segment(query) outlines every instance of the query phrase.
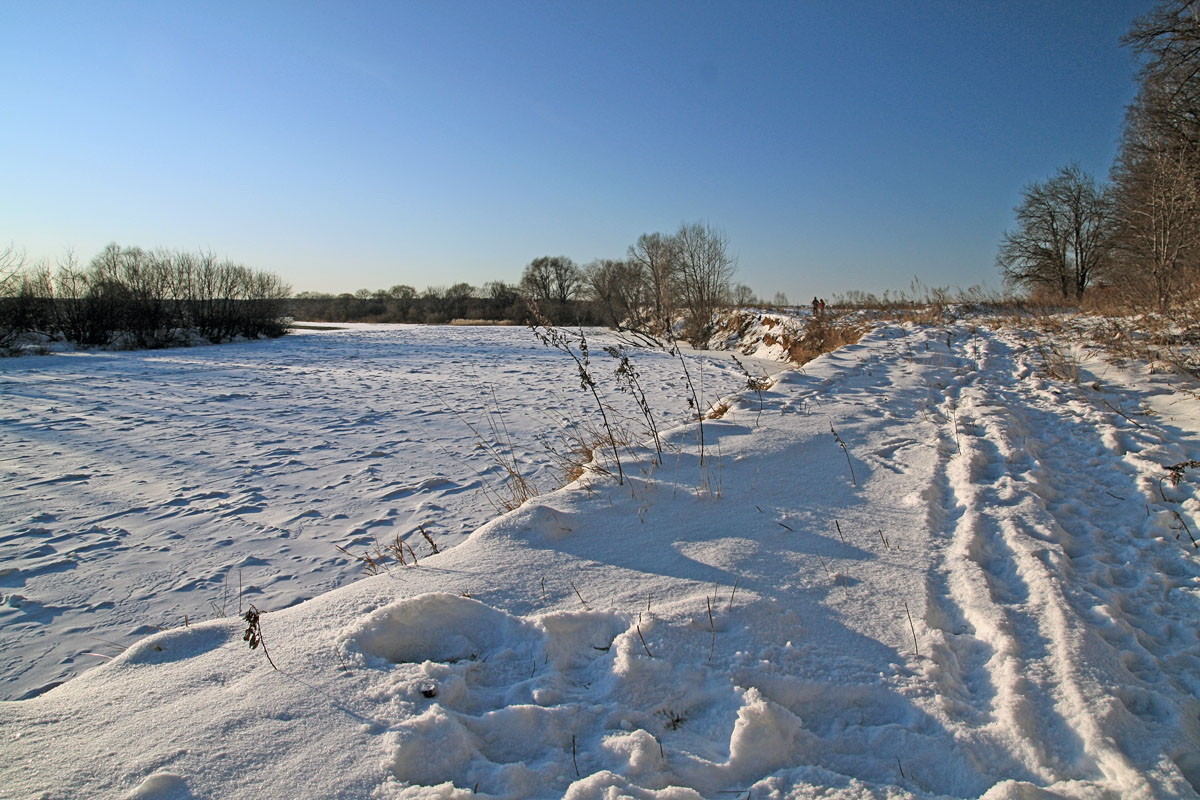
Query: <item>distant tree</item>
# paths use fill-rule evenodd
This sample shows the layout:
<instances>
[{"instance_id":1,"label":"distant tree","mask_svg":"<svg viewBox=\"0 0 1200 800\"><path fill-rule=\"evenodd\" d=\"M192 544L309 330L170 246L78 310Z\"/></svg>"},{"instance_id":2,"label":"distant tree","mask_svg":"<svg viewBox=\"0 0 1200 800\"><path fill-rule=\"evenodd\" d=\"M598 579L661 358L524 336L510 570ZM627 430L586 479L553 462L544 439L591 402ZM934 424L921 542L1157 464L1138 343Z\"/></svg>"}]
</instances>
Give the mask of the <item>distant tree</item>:
<instances>
[{"instance_id":1,"label":"distant tree","mask_svg":"<svg viewBox=\"0 0 1200 800\"><path fill-rule=\"evenodd\" d=\"M532 260L524 269L520 283L521 290L525 297L540 304L546 304L552 301L554 294L553 272L549 266L550 257L543 257Z\"/></svg>"},{"instance_id":2,"label":"distant tree","mask_svg":"<svg viewBox=\"0 0 1200 800\"><path fill-rule=\"evenodd\" d=\"M504 281L489 281L482 286L482 295L500 305L510 305L518 300L520 293L518 288Z\"/></svg>"},{"instance_id":3,"label":"distant tree","mask_svg":"<svg viewBox=\"0 0 1200 800\"><path fill-rule=\"evenodd\" d=\"M773 303L776 307L785 307L789 305L787 295L783 292L776 292L774 296Z\"/></svg>"},{"instance_id":4,"label":"distant tree","mask_svg":"<svg viewBox=\"0 0 1200 800\"><path fill-rule=\"evenodd\" d=\"M619 330L629 327L642 328L642 316L646 308L647 288L642 268L637 262L625 260L602 259L590 263L584 270L586 283L602 317L607 324Z\"/></svg>"},{"instance_id":5,"label":"distant tree","mask_svg":"<svg viewBox=\"0 0 1200 800\"><path fill-rule=\"evenodd\" d=\"M544 256L533 260L525 269L521 281L521 285L527 296L540 303L564 305L576 298L583 284L582 274L576 263L566 256Z\"/></svg>"},{"instance_id":6,"label":"distant tree","mask_svg":"<svg viewBox=\"0 0 1200 800\"><path fill-rule=\"evenodd\" d=\"M87 276L87 291L85 303L90 320L87 339L81 343L88 345L108 345L116 334L123 330L127 321L126 315L131 305L129 289L122 283L123 262L128 256L122 252L122 248L114 242L107 245L90 263Z\"/></svg>"},{"instance_id":7,"label":"distant tree","mask_svg":"<svg viewBox=\"0 0 1200 800\"><path fill-rule=\"evenodd\" d=\"M148 252L136 247L120 248L118 260L118 278L128 291L128 306L126 310L125 330L133 336L137 345L144 348L164 346L173 341L176 321L173 316L176 305L173 301L174 254L164 250Z\"/></svg>"},{"instance_id":8,"label":"distant tree","mask_svg":"<svg viewBox=\"0 0 1200 800\"><path fill-rule=\"evenodd\" d=\"M7 324L19 330L52 333L55 327L55 317L53 309L53 284L50 269L44 261L32 265L19 275L15 287L4 288L0 279L0 320L7 317ZM0 253L0 265L4 261ZM0 278L3 271L0 267Z\"/></svg>"},{"instance_id":9,"label":"distant tree","mask_svg":"<svg viewBox=\"0 0 1200 800\"><path fill-rule=\"evenodd\" d=\"M1075 164L1060 169L1048 182L1029 184L1022 192L1022 203L1015 208L1017 228L1004 234L996 261L1008 285L1030 290L1040 288L1047 289L1065 299L1079 299L1107 262L1112 244L1113 216L1110 195Z\"/></svg>"},{"instance_id":10,"label":"distant tree","mask_svg":"<svg viewBox=\"0 0 1200 800\"><path fill-rule=\"evenodd\" d=\"M521 295L519 288L504 281L491 281L484 284L481 288L481 294L486 302L486 317L490 319L510 319L520 321L524 320L520 301Z\"/></svg>"},{"instance_id":11,"label":"distant tree","mask_svg":"<svg viewBox=\"0 0 1200 800\"><path fill-rule=\"evenodd\" d=\"M392 286L387 292L389 298L386 302L389 318L399 322L411 321L411 315L418 295L413 286L400 284Z\"/></svg>"},{"instance_id":12,"label":"distant tree","mask_svg":"<svg viewBox=\"0 0 1200 800\"><path fill-rule=\"evenodd\" d=\"M735 306L740 307L746 307L755 305L756 299L753 290L747 285L739 283L734 286L732 290L732 301Z\"/></svg>"},{"instance_id":13,"label":"distant tree","mask_svg":"<svg viewBox=\"0 0 1200 800\"><path fill-rule=\"evenodd\" d=\"M721 231L707 224L682 224L675 236L675 254L677 266L675 276L680 307L684 313L684 335L695 347L704 347L713 329L715 312L728 302L731 279L736 267L736 260L729 255L727 239Z\"/></svg>"},{"instance_id":14,"label":"distant tree","mask_svg":"<svg viewBox=\"0 0 1200 800\"><path fill-rule=\"evenodd\" d=\"M638 266L648 306L646 321L648 331L655 334L665 333L671 326L676 307L676 276L678 265L676 256L677 244L674 237L658 233L642 234L635 244L629 248L627 260Z\"/></svg>"},{"instance_id":15,"label":"distant tree","mask_svg":"<svg viewBox=\"0 0 1200 800\"><path fill-rule=\"evenodd\" d=\"M87 302L88 288L88 278L75 253L69 250L56 263L57 268L53 276L53 288L55 325L67 340L72 342L83 343L92 338L91 327L93 322ZM184 292L191 290L189 285Z\"/></svg>"},{"instance_id":16,"label":"distant tree","mask_svg":"<svg viewBox=\"0 0 1200 800\"><path fill-rule=\"evenodd\" d=\"M238 309L239 325L239 334L248 337L257 337L262 336L277 337L286 333L288 327L283 318L283 313L291 288L276 274L260 271L252 271L247 269L244 295Z\"/></svg>"},{"instance_id":17,"label":"distant tree","mask_svg":"<svg viewBox=\"0 0 1200 800\"><path fill-rule=\"evenodd\" d=\"M581 310L576 302L584 285L582 270L567 256L544 256L533 260L524 270L520 284L523 298L538 309L538 313L557 323L579 321Z\"/></svg>"},{"instance_id":18,"label":"distant tree","mask_svg":"<svg viewBox=\"0 0 1200 800\"><path fill-rule=\"evenodd\" d=\"M454 284L444 291L444 299L447 317L452 320L468 317L468 311L475 289L471 284L464 282Z\"/></svg>"},{"instance_id":19,"label":"distant tree","mask_svg":"<svg viewBox=\"0 0 1200 800\"><path fill-rule=\"evenodd\" d=\"M0 349L7 349L12 346L24 329L20 319L20 304L18 300L22 274L25 268L26 256L11 244L0 251Z\"/></svg>"},{"instance_id":20,"label":"distant tree","mask_svg":"<svg viewBox=\"0 0 1200 800\"><path fill-rule=\"evenodd\" d=\"M0 295L8 295L17 284L21 273L25 267L26 259L25 253L16 249L14 245L10 244L4 248L0 250Z\"/></svg>"},{"instance_id":21,"label":"distant tree","mask_svg":"<svg viewBox=\"0 0 1200 800\"><path fill-rule=\"evenodd\" d=\"M421 308L424 316L421 321L427 324L440 324L448 322L450 318L446 300L446 287L428 286L420 296Z\"/></svg>"}]
</instances>

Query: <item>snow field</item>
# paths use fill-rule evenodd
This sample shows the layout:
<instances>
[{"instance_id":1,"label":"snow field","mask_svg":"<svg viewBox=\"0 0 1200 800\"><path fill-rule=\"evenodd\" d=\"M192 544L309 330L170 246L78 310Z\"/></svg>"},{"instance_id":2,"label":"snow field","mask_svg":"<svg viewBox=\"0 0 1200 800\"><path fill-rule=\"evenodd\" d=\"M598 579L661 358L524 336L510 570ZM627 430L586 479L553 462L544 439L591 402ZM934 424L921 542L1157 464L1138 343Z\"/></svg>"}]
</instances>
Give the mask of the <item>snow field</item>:
<instances>
[{"instance_id":1,"label":"snow field","mask_svg":"<svg viewBox=\"0 0 1200 800\"><path fill-rule=\"evenodd\" d=\"M498 513L493 501L505 494L503 469L474 436L471 425L502 453L510 450L534 486L546 492L564 481L538 436L576 432L594 413L566 356L538 345L527 329L355 325L345 329L299 332L279 340L159 351L78 353L0 360L0 698L32 696L106 660L159 628L237 614L251 601L264 611L290 605L364 576L362 563L334 549L339 545L357 556L401 537L421 559L432 552L419 524L441 549L450 548ZM652 406L668 426L688 415L676 363L663 353L635 353ZM737 390L746 380L723 353L689 357L709 399ZM595 330L593 370L621 415L636 414L629 399L612 386L613 361L596 346L614 340Z\"/></svg>"},{"instance_id":2,"label":"snow field","mask_svg":"<svg viewBox=\"0 0 1200 800\"><path fill-rule=\"evenodd\" d=\"M449 551L262 616L263 633L279 672L242 642L243 621L215 620L150 636L109 662L31 700L0 704L0 785L16 796L465 798L469 796L605 798L822 797L1191 797L1200 779L1198 596L1200 569L1177 521L1196 522L1196 481L1159 487L1162 465L1195 456L1200 412L1154 376L1086 361L1079 385L1047 379L1030 340L1019 332L954 325L944 329L889 326L779 379L764 394L761 424L753 392L736 399L722 419L707 422L705 467L687 426L668 431L669 457L657 468L644 459L627 484L588 477L483 525ZM830 430L846 442L850 465Z\"/></svg>"}]
</instances>

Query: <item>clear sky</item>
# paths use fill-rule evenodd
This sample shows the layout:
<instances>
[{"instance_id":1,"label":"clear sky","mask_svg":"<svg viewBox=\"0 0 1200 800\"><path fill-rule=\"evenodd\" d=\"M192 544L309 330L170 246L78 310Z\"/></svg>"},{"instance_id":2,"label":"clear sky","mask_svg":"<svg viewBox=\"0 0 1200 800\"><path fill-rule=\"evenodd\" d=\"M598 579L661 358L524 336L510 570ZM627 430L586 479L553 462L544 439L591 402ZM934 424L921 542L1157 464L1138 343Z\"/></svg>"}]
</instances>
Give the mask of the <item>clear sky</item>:
<instances>
[{"instance_id":1,"label":"clear sky","mask_svg":"<svg viewBox=\"0 0 1200 800\"><path fill-rule=\"evenodd\" d=\"M993 256L1023 186L1072 161L1100 177L1107 175L1134 88L1134 57L1118 40L1152 1L1032 0L629 2L257 2L88 2L8 0L0 4L0 240L52 261L70 247L87 261L107 243L204 250L282 275L296 290L338 291L516 279L537 255L568 255L578 262L621 257L639 235L702 220L723 229L740 264L736 279L768 297L781 290L794 301L844 291L906 288L915 275L928 285L1000 285Z\"/></svg>"}]
</instances>

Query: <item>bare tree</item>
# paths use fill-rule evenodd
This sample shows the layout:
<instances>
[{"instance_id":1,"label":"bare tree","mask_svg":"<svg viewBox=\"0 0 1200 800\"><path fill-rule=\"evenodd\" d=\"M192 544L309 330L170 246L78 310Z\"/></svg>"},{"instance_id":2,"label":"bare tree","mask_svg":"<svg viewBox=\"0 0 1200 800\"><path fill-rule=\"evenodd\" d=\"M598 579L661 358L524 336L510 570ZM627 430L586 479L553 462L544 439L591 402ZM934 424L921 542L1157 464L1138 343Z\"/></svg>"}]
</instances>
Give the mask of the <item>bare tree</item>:
<instances>
[{"instance_id":1,"label":"bare tree","mask_svg":"<svg viewBox=\"0 0 1200 800\"><path fill-rule=\"evenodd\" d=\"M1022 203L1015 208L1017 228L1004 234L997 259L1006 283L1017 288L1049 290L1065 299L1079 299L1105 264L1111 248L1112 206L1108 193L1075 164L1059 169L1055 176L1044 183L1031 183L1022 192Z\"/></svg>"},{"instance_id":2,"label":"bare tree","mask_svg":"<svg viewBox=\"0 0 1200 800\"><path fill-rule=\"evenodd\" d=\"M410 314L418 295L414 287L403 284L397 284L387 290L388 299L385 304L390 317L401 322L408 321Z\"/></svg>"},{"instance_id":3,"label":"bare tree","mask_svg":"<svg viewBox=\"0 0 1200 800\"><path fill-rule=\"evenodd\" d=\"M565 256L550 257L544 256L533 260L524 270L521 281L522 288L530 298L542 304L553 303L564 305L576 298L583 284L582 274L575 262Z\"/></svg>"},{"instance_id":4,"label":"bare tree","mask_svg":"<svg viewBox=\"0 0 1200 800\"><path fill-rule=\"evenodd\" d=\"M648 308L646 321L649 332L658 335L665 333L669 328L675 312L675 280L678 263L676 257L676 242L674 237L659 233L641 234L636 243L629 248L627 260L638 266L645 291Z\"/></svg>"},{"instance_id":5,"label":"bare tree","mask_svg":"<svg viewBox=\"0 0 1200 800\"><path fill-rule=\"evenodd\" d=\"M499 319L521 319L520 302L521 295L519 287L503 281L491 281L484 284L482 288L483 295L486 299L489 317Z\"/></svg>"},{"instance_id":6,"label":"bare tree","mask_svg":"<svg viewBox=\"0 0 1200 800\"><path fill-rule=\"evenodd\" d=\"M0 296L5 296L14 290L19 281L20 275L25 266L26 258L25 253L17 249L11 244L0 251Z\"/></svg>"},{"instance_id":7,"label":"bare tree","mask_svg":"<svg viewBox=\"0 0 1200 800\"><path fill-rule=\"evenodd\" d=\"M1113 169L1117 214L1117 237L1120 259L1107 274L1130 302L1150 304L1162 311L1196 296L1200 254L1200 0L1167 0L1136 20L1124 40L1142 59L1139 92L1127 112L1120 154Z\"/></svg>"},{"instance_id":8,"label":"bare tree","mask_svg":"<svg viewBox=\"0 0 1200 800\"><path fill-rule=\"evenodd\" d=\"M523 295L529 305L553 322L560 323L574 319L578 310L572 306L584 287L583 273L573 260L565 256L544 256L533 260L524 270L520 284Z\"/></svg>"},{"instance_id":9,"label":"bare tree","mask_svg":"<svg viewBox=\"0 0 1200 800\"><path fill-rule=\"evenodd\" d=\"M0 348L7 349L13 345L22 331L19 296L22 276L25 268L25 254L10 244L0 252Z\"/></svg>"},{"instance_id":10,"label":"bare tree","mask_svg":"<svg viewBox=\"0 0 1200 800\"><path fill-rule=\"evenodd\" d=\"M732 301L735 306L742 307L750 306L755 304L756 300L753 290L748 285L739 283L734 286L732 290Z\"/></svg>"},{"instance_id":11,"label":"bare tree","mask_svg":"<svg viewBox=\"0 0 1200 800\"><path fill-rule=\"evenodd\" d=\"M1186 148L1161 146L1153 152L1141 147L1136 162L1119 164L1114 173L1118 176L1116 245L1120 256L1105 275L1132 301L1146 302L1161 311L1178 302L1192 299L1200 288L1200 191L1196 179L1196 159Z\"/></svg>"},{"instance_id":12,"label":"bare tree","mask_svg":"<svg viewBox=\"0 0 1200 800\"><path fill-rule=\"evenodd\" d=\"M1183 143L1194 149L1200 147L1200 0L1167 0L1135 20L1129 32L1123 39L1143 60L1139 75L1140 91L1132 109L1141 117L1140 124L1146 125L1159 136L1169 141Z\"/></svg>"},{"instance_id":13,"label":"bare tree","mask_svg":"<svg viewBox=\"0 0 1200 800\"><path fill-rule=\"evenodd\" d=\"M707 224L684 223L674 236L676 263L675 279L680 307L684 312L685 337L696 347L703 347L712 332L715 312L729 302L730 282L736 267L736 260L728 254L728 242L723 232Z\"/></svg>"},{"instance_id":14,"label":"bare tree","mask_svg":"<svg viewBox=\"0 0 1200 800\"><path fill-rule=\"evenodd\" d=\"M463 318L467 316L467 309L476 290L471 284L464 282L459 282L446 289L444 295L447 313L450 319Z\"/></svg>"},{"instance_id":15,"label":"bare tree","mask_svg":"<svg viewBox=\"0 0 1200 800\"><path fill-rule=\"evenodd\" d=\"M637 262L626 260L601 259L590 263L584 270L587 285L606 322L615 329L622 330L627 327L637 330L646 328L645 314L648 310L647 295L647 286L642 269Z\"/></svg>"}]
</instances>

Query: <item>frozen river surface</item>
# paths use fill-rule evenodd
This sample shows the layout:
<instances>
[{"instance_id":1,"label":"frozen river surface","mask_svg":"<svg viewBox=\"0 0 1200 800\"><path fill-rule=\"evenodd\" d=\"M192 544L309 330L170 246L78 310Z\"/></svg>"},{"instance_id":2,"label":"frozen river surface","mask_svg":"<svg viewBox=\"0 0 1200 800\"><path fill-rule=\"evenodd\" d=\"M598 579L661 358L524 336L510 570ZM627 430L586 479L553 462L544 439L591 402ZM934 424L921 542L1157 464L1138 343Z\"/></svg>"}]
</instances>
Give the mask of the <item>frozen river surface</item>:
<instances>
[{"instance_id":1,"label":"frozen river surface","mask_svg":"<svg viewBox=\"0 0 1200 800\"><path fill-rule=\"evenodd\" d=\"M418 525L444 550L496 515L506 476L488 447L513 454L533 487L547 492L565 479L541 440L559 441L595 413L568 356L542 346L525 328L390 326L352 326L342 330L303 330L279 340L160 351L74 353L0 360L0 699L34 695L101 662L153 630L236 613L251 602L264 610L284 607L360 578L364 565L336 549L360 553L401 536L421 557L433 551ZM633 353L652 407L667 421L683 421L688 412L679 361L659 352ZM746 378L724 353L688 354L706 401L743 388ZM592 366L607 400L635 419L636 411L612 380L614 361L599 348L616 340L596 330Z\"/></svg>"}]
</instances>

